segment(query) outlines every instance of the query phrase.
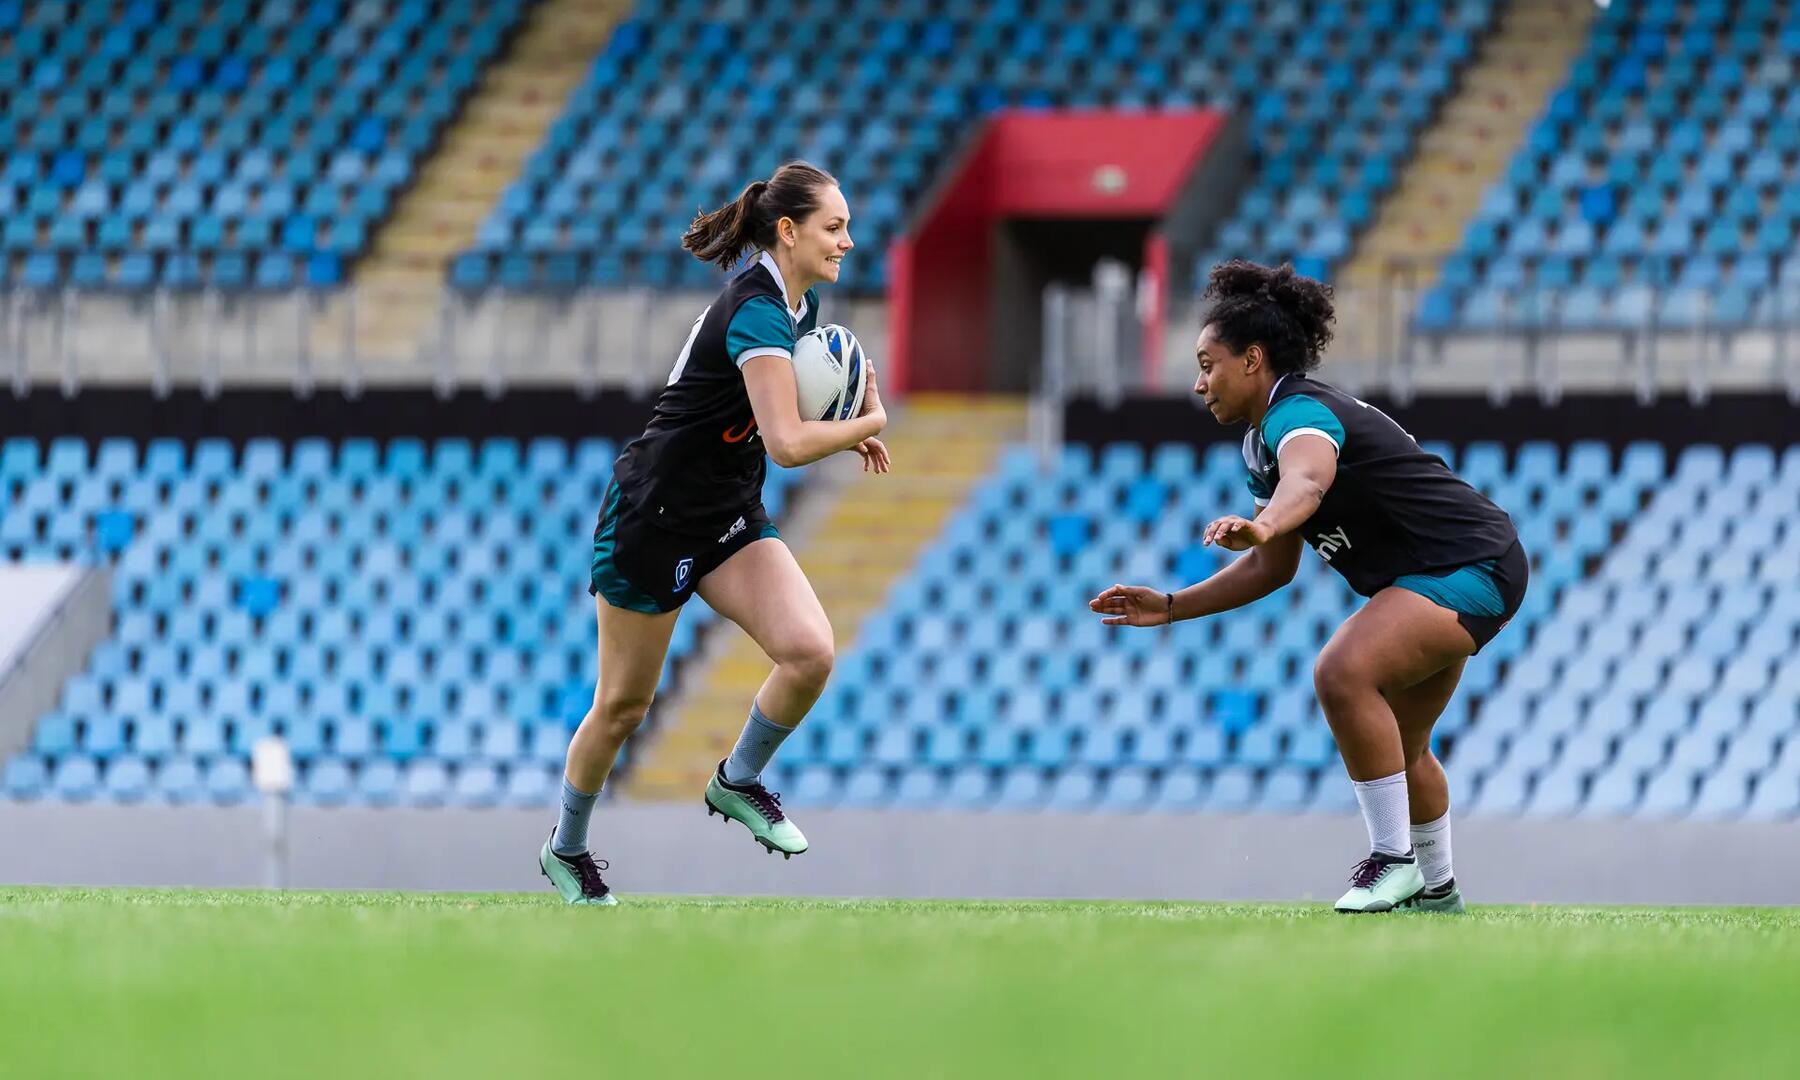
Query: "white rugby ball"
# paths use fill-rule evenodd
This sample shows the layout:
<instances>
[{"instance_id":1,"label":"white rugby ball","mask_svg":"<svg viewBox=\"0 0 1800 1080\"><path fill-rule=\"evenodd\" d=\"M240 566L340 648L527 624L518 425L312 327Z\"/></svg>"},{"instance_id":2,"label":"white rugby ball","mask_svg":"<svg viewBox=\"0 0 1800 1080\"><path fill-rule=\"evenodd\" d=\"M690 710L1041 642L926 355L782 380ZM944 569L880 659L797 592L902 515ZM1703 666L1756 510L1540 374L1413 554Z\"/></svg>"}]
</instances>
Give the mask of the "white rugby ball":
<instances>
[{"instance_id":1,"label":"white rugby ball","mask_svg":"<svg viewBox=\"0 0 1800 1080\"><path fill-rule=\"evenodd\" d=\"M866 386L867 360L862 347L854 335L842 325L828 324L801 336L793 349L792 361L797 387L798 410L802 420L846 420L859 416Z\"/></svg>"}]
</instances>

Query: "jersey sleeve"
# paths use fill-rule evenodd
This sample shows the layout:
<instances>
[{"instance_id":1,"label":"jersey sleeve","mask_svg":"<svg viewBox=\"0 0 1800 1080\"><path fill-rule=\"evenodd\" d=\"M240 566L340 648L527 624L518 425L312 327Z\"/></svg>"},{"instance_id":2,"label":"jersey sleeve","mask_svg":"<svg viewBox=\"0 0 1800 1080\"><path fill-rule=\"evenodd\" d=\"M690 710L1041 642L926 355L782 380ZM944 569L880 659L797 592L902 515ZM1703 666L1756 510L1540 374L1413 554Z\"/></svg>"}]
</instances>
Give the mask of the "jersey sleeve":
<instances>
[{"instance_id":1,"label":"jersey sleeve","mask_svg":"<svg viewBox=\"0 0 1800 1080\"><path fill-rule=\"evenodd\" d=\"M1288 441L1303 434L1323 437L1331 443L1335 451L1341 454L1345 436L1342 424L1330 409L1314 398L1299 393L1282 399L1269 409L1262 422L1262 437L1271 454L1278 457Z\"/></svg>"},{"instance_id":2,"label":"jersey sleeve","mask_svg":"<svg viewBox=\"0 0 1800 1080\"><path fill-rule=\"evenodd\" d=\"M777 356L791 359L793 347L797 339L793 321L776 298L758 294L741 304L730 320L726 335L726 347L733 364L740 368L750 359L757 356Z\"/></svg>"},{"instance_id":3,"label":"jersey sleeve","mask_svg":"<svg viewBox=\"0 0 1800 1080\"><path fill-rule=\"evenodd\" d=\"M1255 430L1247 431L1243 446L1243 456L1246 469L1246 484L1258 508L1266 506L1273 495L1274 464Z\"/></svg>"}]
</instances>

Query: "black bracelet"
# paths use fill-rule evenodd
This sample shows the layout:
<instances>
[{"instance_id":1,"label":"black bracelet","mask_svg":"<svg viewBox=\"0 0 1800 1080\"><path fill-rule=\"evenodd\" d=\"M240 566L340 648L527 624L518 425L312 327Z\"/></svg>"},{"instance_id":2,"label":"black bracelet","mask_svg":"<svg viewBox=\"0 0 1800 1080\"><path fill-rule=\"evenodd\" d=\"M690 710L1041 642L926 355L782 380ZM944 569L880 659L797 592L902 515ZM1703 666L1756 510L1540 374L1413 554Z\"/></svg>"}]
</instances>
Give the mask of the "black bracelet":
<instances>
[{"instance_id":1,"label":"black bracelet","mask_svg":"<svg viewBox=\"0 0 1800 1080\"><path fill-rule=\"evenodd\" d=\"M1173 621L1173 594L1166 591L1165 595L1167 602L1167 611L1168 617L1166 625L1172 625Z\"/></svg>"}]
</instances>

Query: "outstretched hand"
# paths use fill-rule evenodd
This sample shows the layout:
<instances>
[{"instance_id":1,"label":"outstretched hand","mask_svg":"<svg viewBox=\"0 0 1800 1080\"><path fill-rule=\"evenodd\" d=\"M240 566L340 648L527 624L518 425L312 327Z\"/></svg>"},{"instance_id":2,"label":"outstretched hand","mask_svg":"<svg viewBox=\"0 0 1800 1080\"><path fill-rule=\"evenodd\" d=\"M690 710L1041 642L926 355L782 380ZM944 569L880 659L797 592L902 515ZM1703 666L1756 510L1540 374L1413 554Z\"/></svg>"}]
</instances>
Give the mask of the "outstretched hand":
<instances>
[{"instance_id":1,"label":"outstretched hand","mask_svg":"<svg viewBox=\"0 0 1800 1080\"><path fill-rule=\"evenodd\" d=\"M1168 594L1148 587L1115 584L1090 601L1090 610L1103 615L1102 622L1107 625L1155 626L1168 624L1172 619Z\"/></svg>"}]
</instances>

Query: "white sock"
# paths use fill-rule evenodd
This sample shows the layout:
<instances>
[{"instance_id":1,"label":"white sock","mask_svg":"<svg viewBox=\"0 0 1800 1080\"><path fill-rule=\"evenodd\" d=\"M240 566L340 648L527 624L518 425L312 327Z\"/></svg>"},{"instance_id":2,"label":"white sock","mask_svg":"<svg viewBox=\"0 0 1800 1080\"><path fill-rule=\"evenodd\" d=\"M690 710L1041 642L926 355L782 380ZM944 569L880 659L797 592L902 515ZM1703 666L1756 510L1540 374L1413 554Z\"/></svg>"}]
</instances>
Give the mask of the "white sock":
<instances>
[{"instance_id":1,"label":"white sock","mask_svg":"<svg viewBox=\"0 0 1800 1080\"><path fill-rule=\"evenodd\" d=\"M1437 888L1453 879L1450 816L1447 811L1443 816L1429 823L1413 825L1411 829L1411 839L1427 888Z\"/></svg>"},{"instance_id":2,"label":"white sock","mask_svg":"<svg viewBox=\"0 0 1800 1080\"><path fill-rule=\"evenodd\" d=\"M1408 832L1410 821L1405 772L1401 771L1389 776L1367 781L1353 781L1356 797L1367 827L1372 852L1398 856L1406 855L1410 849Z\"/></svg>"}]
</instances>

